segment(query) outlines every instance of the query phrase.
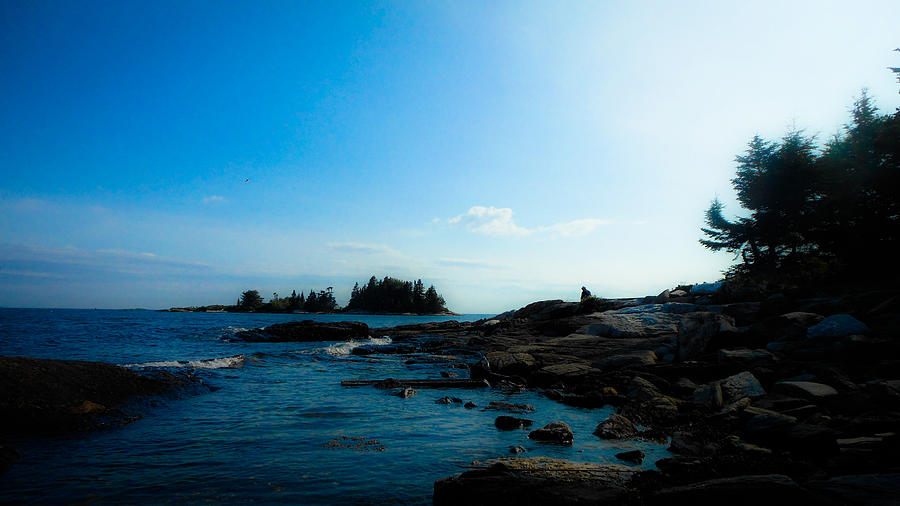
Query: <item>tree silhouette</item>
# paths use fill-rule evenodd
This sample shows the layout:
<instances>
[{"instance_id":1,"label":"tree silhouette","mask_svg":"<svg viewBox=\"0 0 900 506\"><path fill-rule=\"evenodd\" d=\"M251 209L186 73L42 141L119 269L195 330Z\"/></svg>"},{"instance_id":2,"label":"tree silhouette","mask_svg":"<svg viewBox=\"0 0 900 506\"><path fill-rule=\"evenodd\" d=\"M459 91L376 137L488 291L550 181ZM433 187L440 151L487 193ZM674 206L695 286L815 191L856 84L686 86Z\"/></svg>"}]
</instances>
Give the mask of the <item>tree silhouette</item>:
<instances>
[{"instance_id":1,"label":"tree silhouette","mask_svg":"<svg viewBox=\"0 0 900 506\"><path fill-rule=\"evenodd\" d=\"M255 309L263 304L263 300L258 291L256 290L247 290L241 294L240 302L239 304L243 309L250 310Z\"/></svg>"},{"instance_id":2,"label":"tree silhouette","mask_svg":"<svg viewBox=\"0 0 900 506\"><path fill-rule=\"evenodd\" d=\"M851 110L851 122L819 151L813 139L796 130L789 131L780 141L767 141L757 136L751 140L745 153L736 157L736 174L732 182L739 202L748 215L730 220L725 217L723 204L715 198L705 213L702 246L714 251L723 250L741 256L742 262L725 273L730 276L740 275L759 280L802 283L847 280L864 276L878 276L878 271L895 264L900 244L900 110L890 115L881 115L864 89Z\"/></svg>"}]
</instances>

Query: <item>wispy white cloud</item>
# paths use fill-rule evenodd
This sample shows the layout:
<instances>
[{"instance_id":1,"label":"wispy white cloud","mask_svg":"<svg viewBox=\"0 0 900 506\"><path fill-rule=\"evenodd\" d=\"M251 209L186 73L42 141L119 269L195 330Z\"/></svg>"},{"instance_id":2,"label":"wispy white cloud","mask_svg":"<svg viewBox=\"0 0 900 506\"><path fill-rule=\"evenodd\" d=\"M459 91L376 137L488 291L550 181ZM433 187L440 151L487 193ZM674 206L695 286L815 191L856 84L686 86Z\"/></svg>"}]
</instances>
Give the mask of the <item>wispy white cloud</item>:
<instances>
[{"instance_id":1,"label":"wispy white cloud","mask_svg":"<svg viewBox=\"0 0 900 506\"><path fill-rule=\"evenodd\" d=\"M137 252L115 249L90 250L68 246L61 248L5 244L0 244L0 259L7 273L17 271L22 275L49 274L55 276L62 271L65 275L107 272L148 275L164 273L180 273L209 272L211 268L208 264L159 256L146 252Z\"/></svg>"},{"instance_id":2,"label":"wispy white cloud","mask_svg":"<svg viewBox=\"0 0 900 506\"><path fill-rule=\"evenodd\" d=\"M521 227L514 222L512 209L478 206L474 206L466 213L447 220L452 225L459 226L476 233L495 236L526 236L534 234L548 234L558 237L576 237L588 235L601 226L617 223L613 220L591 218L579 219L567 222L563 222L548 226L540 226L533 228Z\"/></svg>"},{"instance_id":3,"label":"wispy white cloud","mask_svg":"<svg viewBox=\"0 0 900 506\"><path fill-rule=\"evenodd\" d=\"M492 269L498 267L498 265L488 262L479 260L458 258L441 258L436 261L437 264L445 266L468 268L488 268Z\"/></svg>"},{"instance_id":4,"label":"wispy white cloud","mask_svg":"<svg viewBox=\"0 0 900 506\"><path fill-rule=\"evenodd\" d=\"M460 226L476 233L494 236L523 236L531 234L531 230L516 225L513 219L513 211L509 208L501 208L478 206L473 206L466 213L447 220L452 225Z\"/></svg>"},{"instance_id":5,"label":"wispy white cloud","mask_svg":"<svg viewBox=\"0 0 900 506\"><path fill-rule=\"evenodd\" d=\"M223 196L217 195L211 195L203 198L202 200L204 204L218 204L226 202L226 200Z\"/></svg>"},{"instance_id":6,"label":"wispy white cloud","mask_svg":"<svg viewBox=\"0 0 900 506\"><path fill-rule=\"evenodd\" d=\"M55 274L47 272L42 272L25 270L13 269L5 269L0 266L0 276L15 276L20 277L43 278L62 278L62 276Z\"/></svg>"},{"instance_id":7,"label":"wispy white cloud","mask_svg":"<svg viewBox=\"0 0 900 506\"><path fill-rule=\"evenodd\" d=\"M394 256L400 256L399 252L388 246L379 244L370 244L351 242L345 242L341 243L329 243L328 246L331 250L338 252L347 253L368 255L379 254L384 254Z\"/></svg>"},{"instance_id":8,"label":"wispy white cloud","mask_svg":"<svg viewBox=\"0 0 900 506\"><path fill-rule=\"evenodd\" d=\"M589 218L587 219L580 219L567 222L558 223L554 225L545 227L538 227L537 232L547 232L557 236L566 237L576 237L588 235L593 232L598 228L605 225L614 224L616 221L610 220Z\"/></svg>"}]
</instances>

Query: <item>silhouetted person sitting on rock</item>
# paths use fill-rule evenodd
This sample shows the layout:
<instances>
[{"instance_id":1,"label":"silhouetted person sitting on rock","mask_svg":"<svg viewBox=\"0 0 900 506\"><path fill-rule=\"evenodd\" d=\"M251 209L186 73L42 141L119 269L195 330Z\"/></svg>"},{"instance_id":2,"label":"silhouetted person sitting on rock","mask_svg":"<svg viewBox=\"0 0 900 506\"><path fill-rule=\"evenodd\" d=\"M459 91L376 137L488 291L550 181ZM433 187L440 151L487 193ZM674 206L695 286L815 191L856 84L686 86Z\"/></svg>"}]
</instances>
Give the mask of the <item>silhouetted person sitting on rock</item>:
<instances>
[{"instance_id":1,"label":"silhouetted person sitting on rock","mask_svg":"<svg viewBox=\"0 0 900 506\"><path fill-rule=\"evenodd\" d=\"M584 301L592 296L590 291L585 288L587 287L582 286L581 301Z\"/></svg>"}]
</instances>

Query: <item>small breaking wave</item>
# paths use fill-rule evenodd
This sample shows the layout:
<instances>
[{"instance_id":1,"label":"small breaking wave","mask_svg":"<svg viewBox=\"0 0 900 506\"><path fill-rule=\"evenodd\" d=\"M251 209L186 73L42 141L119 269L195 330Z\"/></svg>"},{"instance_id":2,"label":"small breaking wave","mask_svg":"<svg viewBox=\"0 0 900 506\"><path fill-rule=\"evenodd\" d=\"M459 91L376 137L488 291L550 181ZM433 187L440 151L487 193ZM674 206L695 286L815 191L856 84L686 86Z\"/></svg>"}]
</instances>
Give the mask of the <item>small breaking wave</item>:
<instances>
[{"instance_id":1,"label":"small breaking wave","mask_svg":"<svg viewBox=\"0 0 900 506\"><path fill-rule=\"evenodd\" d=\"M345 356L350 354L352 350L360 346L381 346L391 344L392 339L388 337L381 338L373 337L368 339L359 341L355 340L351 340L346 342L336 343L324 348L320 348L312 351L319 353L324 353L331 356Z\"/></svg>"},{"instance_id":2,"label":"small breaking wave","mask_svg":"<svg viewBox=\"0 0 900 506\"><path fill-rule=\"evenodd\" d=\"M226 369L243 367L246 359L243 354L233 356L209 359L190 361L164 361L150 362L135 364L127 364L123 367L145 368L156 367L189 367L199 369Z\"/></svg>"},{"instance_id":3,"label":"small breaking wave","mask_svg":"<svg viewBox=\"0 0 900 506\"><path fill-rule=\"evenodd\" d=\"M235 340L236 334L242 332L250 330L247 328L235 326L228 326L220 329L221 333L219 337L227 341Z\"/></svg>"}]
</instances>

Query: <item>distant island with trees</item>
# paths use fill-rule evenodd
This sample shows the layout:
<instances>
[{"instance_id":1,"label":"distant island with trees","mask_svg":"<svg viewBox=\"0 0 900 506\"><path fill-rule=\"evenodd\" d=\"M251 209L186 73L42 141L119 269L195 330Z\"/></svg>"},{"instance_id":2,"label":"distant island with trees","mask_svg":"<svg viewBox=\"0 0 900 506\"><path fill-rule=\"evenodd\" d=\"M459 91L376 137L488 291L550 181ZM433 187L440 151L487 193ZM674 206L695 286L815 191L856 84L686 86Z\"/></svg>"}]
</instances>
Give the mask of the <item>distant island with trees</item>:
<instances>
[{"instance_id":1,"label":"distant island with trees","mask_svg":"<svg viewBox=\"0 0 900 506\"><path fill-rule=\"evenodd\" d=\"M311 289L307 295L302 292L298 295L295 289L289 297L280 297L277 293L273 293L269 301L265 301L257 290L245 290L234 305L215 305L184 307L174 307L163 311L176 312L230 312L275 313L337 313L447 315L455 315L446 306L445 300L437 291L433 285L426 289L421 279L414 281L406 281L390 277L379 280L373 275L364 286L355 283L347 307L340 307L335 300L332 287L317 291Z\"/></svg>"}]
</instances>

